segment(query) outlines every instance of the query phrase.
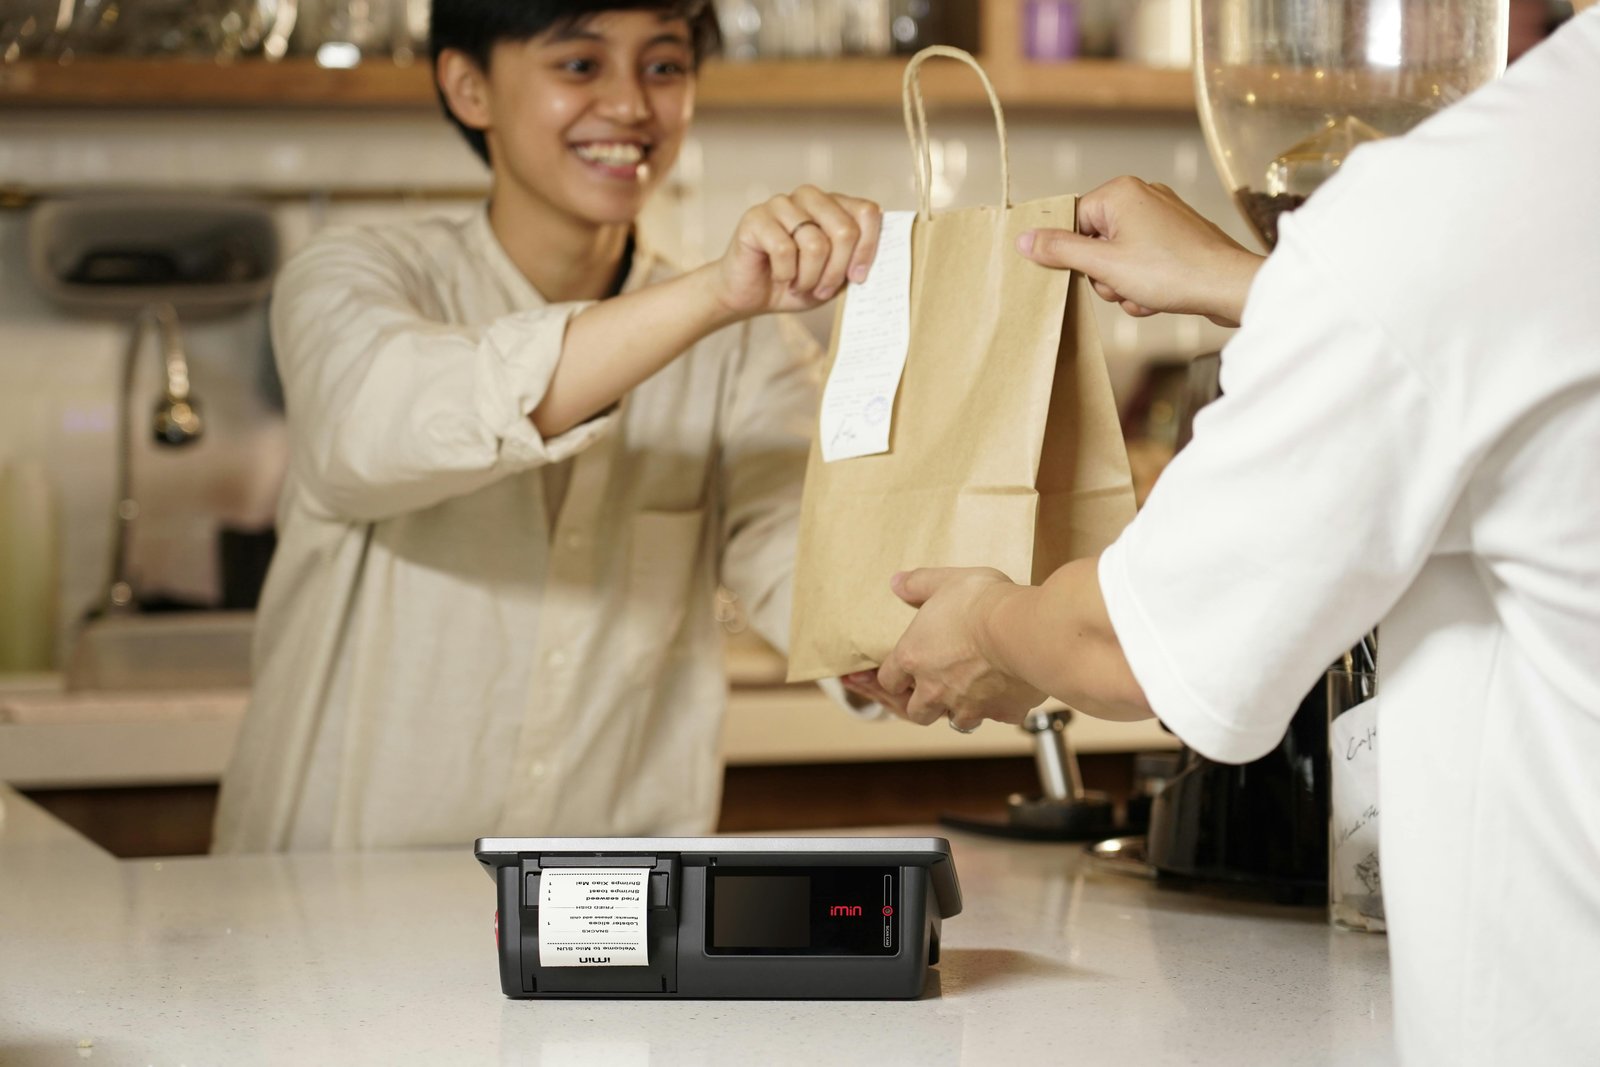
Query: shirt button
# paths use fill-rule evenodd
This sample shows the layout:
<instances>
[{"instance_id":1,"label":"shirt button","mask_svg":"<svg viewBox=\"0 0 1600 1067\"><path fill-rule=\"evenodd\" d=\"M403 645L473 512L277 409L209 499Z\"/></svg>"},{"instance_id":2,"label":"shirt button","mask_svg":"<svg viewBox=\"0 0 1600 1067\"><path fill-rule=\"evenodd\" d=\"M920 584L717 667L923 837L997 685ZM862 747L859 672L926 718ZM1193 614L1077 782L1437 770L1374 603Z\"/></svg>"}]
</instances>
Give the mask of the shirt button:
<instances>
[{"instance_id":1,"label":"shirt button","mask_svg":"<svg viewBox=\"0 0 1600 1067\"><path fill-rule=\"evenodd\" d=\"M567 661L567 657L566 653L560 650L555 650L547 654L546 659L547 665L553 668L558 668L564 665Z\"/></svg>"},{"instance_id":2,"label":"shirt button","mask_svg":"<svg viewBox=\"0 0 1600 1067\"><path fill-rule=\"evenodd\" d=\"M584 535L576 532L566 534L565 543L568 548L576 550L581 548L586 544L586 539Z\"/></svg>"},{"instance_id":3,"label":"shirt button","mask_svg":"<svg viewBox=\"0 0 1600 1067\"><path fill-rule=\"evenodd\" d=\"M536 779L544 777L548 771L548 767L545 761L541 760L535 760L530 765L528 769L529 776Z\"/></svg>"}]
</instances>

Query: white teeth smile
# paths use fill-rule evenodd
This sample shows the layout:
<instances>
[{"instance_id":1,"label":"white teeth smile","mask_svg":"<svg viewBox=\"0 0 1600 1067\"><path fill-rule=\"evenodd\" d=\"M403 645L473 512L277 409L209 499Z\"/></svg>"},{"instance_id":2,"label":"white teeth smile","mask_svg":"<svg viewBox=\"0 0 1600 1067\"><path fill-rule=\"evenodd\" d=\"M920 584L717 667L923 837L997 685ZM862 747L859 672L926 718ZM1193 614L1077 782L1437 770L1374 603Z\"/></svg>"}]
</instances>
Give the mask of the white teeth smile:
<instances>
[{"instance_id":1,"label":"white teeth smile","mask_svg":"<svg viewBox=\"0 0 1600 1067\"><path fill-rule=\"evenodd\" d=\"M609 166L635 166L643 161L645 154L644 146L629 142L593 142L574 146L574 150L578 157L586 162Z\"/></svg>"}]
</instances>

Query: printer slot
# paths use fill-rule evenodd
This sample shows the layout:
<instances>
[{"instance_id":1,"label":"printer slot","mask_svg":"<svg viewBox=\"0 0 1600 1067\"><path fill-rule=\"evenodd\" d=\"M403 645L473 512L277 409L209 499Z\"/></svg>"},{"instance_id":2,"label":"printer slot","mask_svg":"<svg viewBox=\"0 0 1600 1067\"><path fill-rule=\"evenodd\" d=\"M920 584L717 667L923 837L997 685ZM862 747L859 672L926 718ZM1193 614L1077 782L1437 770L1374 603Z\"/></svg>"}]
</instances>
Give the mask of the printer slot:
<instances>
[{"instance_id":1,"label":"printer slot","mask_svg":"<svg viewBox=\"0 0 1600 1067\"><path fill-rule=\"evenodd\" d=\"M551 857L525 860L521 871L523 892L520 928L521 982L525 994L558 995L663 995L677 991L678 916L676 879L680 864L676 856L659 857L627 857L624 862L598 860L588 857ZM647 966L540 966L540 888L543 870L579 867L640 867L653 866L647 881L645 924Z\"/></svg>"},{"instance_id":2,"label":"printer slot","mask_svg":"<svg viewBox=\"0 0 1600 1067\"><path fill-rule=\"evenodd\" d=\"M648 881L648 906L653 908L669 906L669 875L663 871L653 871ZM540 880L540 872L530 872L525 877L525 886L524 903L526 907L537 908L539 904Z\"/></svg>"}]
</instances>

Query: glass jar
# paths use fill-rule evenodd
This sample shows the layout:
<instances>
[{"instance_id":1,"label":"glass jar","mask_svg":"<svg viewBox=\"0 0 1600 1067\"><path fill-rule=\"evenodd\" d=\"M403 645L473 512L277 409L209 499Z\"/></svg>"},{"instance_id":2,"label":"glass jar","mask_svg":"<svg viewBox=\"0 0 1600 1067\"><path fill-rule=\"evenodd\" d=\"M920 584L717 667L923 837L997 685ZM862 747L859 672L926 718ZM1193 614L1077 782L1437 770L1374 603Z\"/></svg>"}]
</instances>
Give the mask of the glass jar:
<instances>
[{"instance_id":1,"label":"glass jar","mask_svg":"<svg viewBox=\"0 0 1600 1067\"><path fill-rule=\"evenodd\" d=\"M389 56L392 45L392 26L395 12L388 0L302 0L294 41L297 50L314 56L318 64L325 67L342 68L357 66L363 59Z\"/></svg>"},{"instance_id":2,"label":"glass jar","mask_svg":"<svg viewBox=\"0 0 1600 1067\"><path fill-rule=\"evenodd\" d=\"M0 4L0 64L52 54L61 45L73 23L73 8L54 0L3 0Z\"/></svg>"},{"instance_id":3,"label":"glass jar","mask_svg":"<svg viewBox=\"0 0 1600 1067\"><path fill-rule=\"evenodd\" d=\"M841 44L845 54L857 56L884 56L890 54L893 46L890 0L855 0L842 6Z\"/></svg>"},{"instance_id":4,"label":"glass jar","mask_svg":"<svg viewBox=\"0 0 1600 1067\"><path fill-rule=\"evenodd\" d=\"M1118 54L1125 60L1156 68L1186 68L1193 62L1192 8L1189 0L1125 0L1118 11L1117 44Z\"/></svg>"},{"instance_id":5,"label":"glass jar","mask_svg":"<svg viewBox=\"0 0 1600 1067\"><path fill-rule=\"evenodd\" d=\"M230 61L257 51L269 29L278 4L266 0L121 0L120 39L115 50L121 55L176 57Z\"/></svg>"},{"instance_id":6,"label":"glass jar","mask_svg":"<svg viewBox=\"0 0 1600 1067\"><path fill-rule=\"evenodd\" d=\"M1402 133L1502 73L1506 63L1509 0L1332 0L1321 4L1296 0L1195 0L1197 93L1202 123L1217 169L1264 247L1274 247L1278 215L1299 205L1364 142Z\"/></svg>"},{"instance_id":7,"label":"glass jar","mask_svg":"<svg viewBox=\"0 0 1600 1067\"><path fill-rule=\"evenodd\" d=\"M1037 61L1058 61L1072 59L1080 53L1079 9L1077 0L1026 0L1023 6L1023 29L1022 52L1027 59Z\"/></svg>"},{"instance_id":8,"label":"glass jar","mask_svg":"<svg viewBox=\"0 0 1600 1067\"><path fill-rule=\"evenodd\" d=\"M752 0L716 0L715 5L722 41L722 54L725 59L735 62L748 62L760 58L759 33L763 21L761 8Z\"/></svg>"},{"instance_id":9,"label":"glass jar","mask_svg":"<svg viewBox=\"0 0 1600 1067\"><path fill-rule=\"evenodd\" d=\"M391 55L396 65L407 65L428 59L431 6L429 0L390 0L391 44Z\"/></svg>"}]
</instances>

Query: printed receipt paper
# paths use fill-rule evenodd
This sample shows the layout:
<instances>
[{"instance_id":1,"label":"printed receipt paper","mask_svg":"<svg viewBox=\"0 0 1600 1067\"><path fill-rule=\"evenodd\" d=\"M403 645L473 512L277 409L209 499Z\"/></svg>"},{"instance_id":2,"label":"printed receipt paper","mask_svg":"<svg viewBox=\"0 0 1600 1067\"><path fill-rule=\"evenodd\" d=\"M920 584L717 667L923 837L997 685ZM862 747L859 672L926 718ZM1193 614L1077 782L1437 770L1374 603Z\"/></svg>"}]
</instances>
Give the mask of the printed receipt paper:
<instances>
[{"instance_id":1,"label":"printed receipt paper","mask_svg":"<svg viewBox=\"0 0 1600 1067\"><path fill-rule=\"evenodd\" d=\"M620 868L546 868L540 872L540 967L611 966L648 966L646 915L649 869Z\"/></svg>"},{"instance_id":2,"label":"printed receipt paper","mask_svg":"<svg viewBox=\"0 0 1600 1067\"><path fill-rule=\"evenodd\" d=\"M836 357L823 393L820 423L820 449L825 462L888 452L891 418L909 347L912 224L915 212L884 213L877 252L866 282L849 286L843 309Z\"/></svg>"}]
</instances>

